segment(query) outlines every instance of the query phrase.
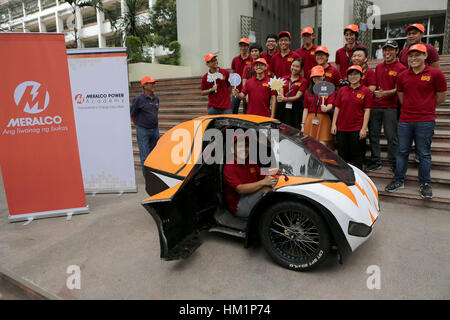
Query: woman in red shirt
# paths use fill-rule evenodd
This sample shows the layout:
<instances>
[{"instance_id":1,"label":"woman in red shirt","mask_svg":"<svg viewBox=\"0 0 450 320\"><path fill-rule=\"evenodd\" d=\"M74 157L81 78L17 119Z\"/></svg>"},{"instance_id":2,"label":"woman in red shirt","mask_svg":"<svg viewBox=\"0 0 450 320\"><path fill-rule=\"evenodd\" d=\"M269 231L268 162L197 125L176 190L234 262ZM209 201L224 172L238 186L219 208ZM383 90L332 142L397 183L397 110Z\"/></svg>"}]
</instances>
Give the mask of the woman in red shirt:
<instances>
[{"instance_id":1,"label":"woman in red shirt","mask_svg":"<svg viewBox=\"0 0 450 320\"><path fill-rule=\"evenodd\" d=\"M362 170L365 155L368 124L370 116L370 109L372 105L372 93L370 89L361 84L363 72L362 67L354 65L347 69L347 76L350 84L341 88L338 93L335 103L335 108L331 132L332 134L336 135L338 154L347 162Z\"/></svg>"},{"instance_id":2,"label":"woman in red shirt","mask_svg":"<svg viewBox=\"0 0 450 320\"><path fill-rule=\"evenodd\" d=\"M312 68L308 88L305 94L303 115L302 120L302 133L309 135L318 140L332 150L334 147L334 139L331 133L331 119L329 115L333 108L333 104L335 99L335 93L333 93L329 96L321 98L313 92L313 86L317 83L325 80L325 69L319 65Z\"/></svg>"},{"instance_id":3,"label":"woman in red shirt","mask_svg":"<svg viewBox=\"0 0 450 320\"><path fill-rule=\"evenodd\" d=\"M283 77L285 84L277 97L277 101L275 118L282 122L298 129L300 129L300 125L303 109L303 96L307 86L307 80L301 77L301 73L303 65L302 59L296 57L291 64L291 74Z\"/></svg>"}]
</instances>

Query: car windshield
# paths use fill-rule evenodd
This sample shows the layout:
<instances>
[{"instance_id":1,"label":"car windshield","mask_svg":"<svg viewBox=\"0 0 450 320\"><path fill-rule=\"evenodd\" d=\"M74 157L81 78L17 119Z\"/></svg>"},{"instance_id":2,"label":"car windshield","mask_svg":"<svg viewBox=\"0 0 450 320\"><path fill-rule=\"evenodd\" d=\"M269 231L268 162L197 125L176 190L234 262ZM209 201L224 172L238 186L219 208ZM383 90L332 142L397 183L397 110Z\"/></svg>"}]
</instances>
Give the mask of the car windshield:
<instances>
[{"instance_id":1,"label":"car windshield","mask_svg":"<svg viewBox=\"0 0 450 320\"><path fill-rule=\"evenodd\" d=\"M354 173L350 166L341 158L318 141L309 136L305 136L298 130L284 124L278 125L279 133L279 145L272 145L275 151L278 147L278 152L275 153L279 155L279 168L284 173L288 175L315 178L334 181L341 181L349 185L353 185L355 181Z\"/></svg>"}]
</instances>

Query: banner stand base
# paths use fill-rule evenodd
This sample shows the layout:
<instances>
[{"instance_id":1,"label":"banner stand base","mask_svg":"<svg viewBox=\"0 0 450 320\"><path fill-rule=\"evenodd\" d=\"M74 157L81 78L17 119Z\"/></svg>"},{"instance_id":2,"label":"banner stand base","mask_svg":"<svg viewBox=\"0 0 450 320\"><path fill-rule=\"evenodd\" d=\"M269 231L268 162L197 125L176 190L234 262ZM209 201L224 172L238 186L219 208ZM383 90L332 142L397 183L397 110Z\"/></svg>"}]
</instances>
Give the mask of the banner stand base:
<instances>
[{"instance_id":1,"label":"banner stand base","mask_svg":"<svg viewBox=\"0 0 450 320\"><path fill-rule=\"evenodd\" d=\"M121 190L115 189L106 189L100 190L102 189L97 190L89 189L85 189L85 194L89 194L93 197L94 197L98 194L118 194L118 196L120 196L125 193L137 193L138 191L137 187L135 188L125 189Z\"/></svg>"},{"instance_id":2,"label":"banner stand base","mask_svg":"<svg viewBox=\"0 0 450 320\"><path fill-rule=\"evenodd\" d=\"M66 216L71 218L72 215L90 213L89 206L79 208L75 208L60 210L50 211L35 213L15 215L9 215L9 222L28 221L23 225L27 225L35 219L47 218L56 217Z\"/></svg>"}]
</instances>

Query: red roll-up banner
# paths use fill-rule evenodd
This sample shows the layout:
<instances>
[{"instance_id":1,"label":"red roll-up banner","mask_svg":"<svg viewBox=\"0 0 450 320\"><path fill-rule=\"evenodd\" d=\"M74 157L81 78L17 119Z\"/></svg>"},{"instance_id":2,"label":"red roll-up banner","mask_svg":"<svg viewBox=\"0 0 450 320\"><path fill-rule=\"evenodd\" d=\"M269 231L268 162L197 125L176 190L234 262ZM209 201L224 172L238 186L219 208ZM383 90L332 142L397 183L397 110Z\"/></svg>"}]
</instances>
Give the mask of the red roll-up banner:
<instances>
[{"instance_id":1,"label":"red roll-up banner","mask_svg":"<svg viewBox=\"0 0 450 320\"><path fill-rule=\"evenodd\" d=\"M36 218L89 212L86 202L84 191L78 147L64 35L54 34L0 33L0 162L9 212L10 221L26 220Z\"/></svg>"}]
</instances>

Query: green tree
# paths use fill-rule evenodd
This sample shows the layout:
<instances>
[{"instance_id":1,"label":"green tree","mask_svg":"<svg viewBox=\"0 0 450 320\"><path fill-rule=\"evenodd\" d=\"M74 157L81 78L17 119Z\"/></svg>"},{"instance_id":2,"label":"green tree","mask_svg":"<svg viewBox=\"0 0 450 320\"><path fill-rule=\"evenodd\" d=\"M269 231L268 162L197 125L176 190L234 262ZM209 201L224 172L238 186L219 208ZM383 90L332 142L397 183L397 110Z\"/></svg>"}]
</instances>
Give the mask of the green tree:
<instances>
[{"instance_id":1,"label":"green tree","mask_svg":"<svg viewBox=\"0 0 450 320\"><path fill-rule=\"evenodd\" d=\"M177 25L176 6L176 2L172 0L157 0L154 4L151 11L150 16L150 35L148 35L148 42L150 46L159 45L168 48L170 43L177 40Z\"/></svg>"},{"instance_id":2,"label":"green tree","mask_svg":"<svg viewBox=\"0 0 450 320\"><path fill-rule=\"evenodd\" d=\"M144 45L147 41L146 36L149 34L150 30L149 14L142 13L146 8L148 4L148 0L125 0L125 6L123 16L122 13L122 9L120 3L116 3L112 12L110 22L111 20L111 26L113 30L121 32L124 37L130 36L134 36L139 38Z\"/></svg>"},{"instance_id":3,"label":"green tree","mask_svg":"<svg viewBox=\"0 0 450 320\"><path fill-rule=\"evenodd\" d=\"M160 46L167 48L173 52L167 57L158 58L159 63L166 64L179 65L180 61L180 45L177 41L177 24L176 1L170 0L157 0L153 6L150 15L150 33L147 37L147 41L148 45L153 47Z\"/></svg>"}]
</instances>

